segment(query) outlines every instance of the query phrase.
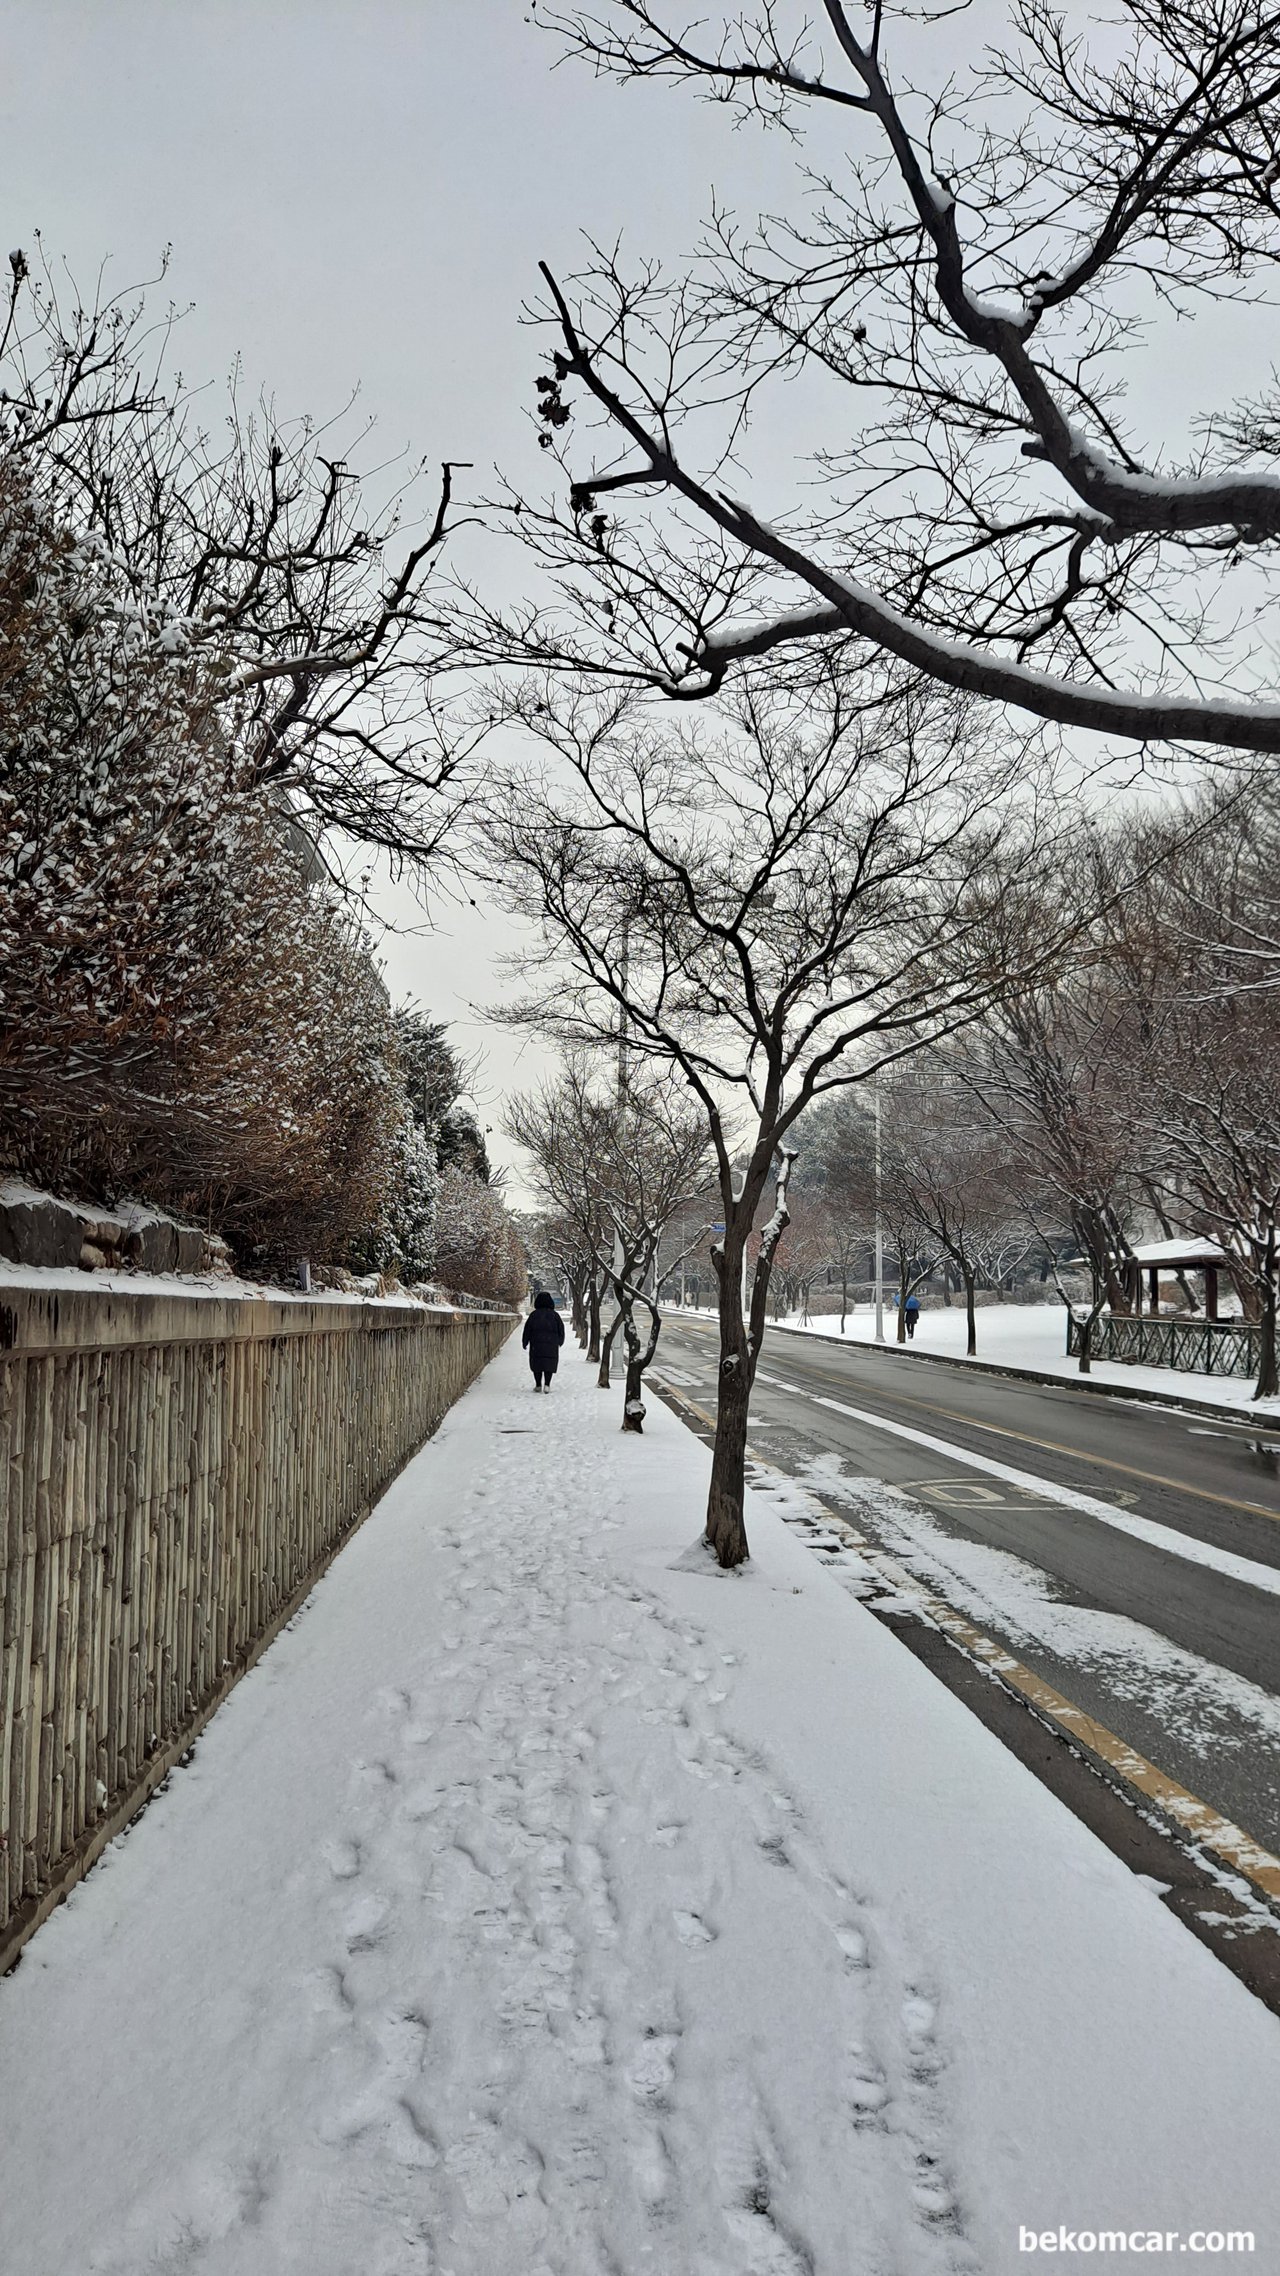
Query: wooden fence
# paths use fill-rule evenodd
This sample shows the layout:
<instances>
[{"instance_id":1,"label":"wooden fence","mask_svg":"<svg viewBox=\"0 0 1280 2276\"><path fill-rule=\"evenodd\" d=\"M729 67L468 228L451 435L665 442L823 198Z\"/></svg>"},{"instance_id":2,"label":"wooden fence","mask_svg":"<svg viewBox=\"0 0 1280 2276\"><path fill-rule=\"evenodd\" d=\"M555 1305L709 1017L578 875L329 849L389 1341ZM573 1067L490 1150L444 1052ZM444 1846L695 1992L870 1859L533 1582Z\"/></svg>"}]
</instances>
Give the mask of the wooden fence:
<instances>
[{"instance_id":1,"label":"wooden fence","mask_svg":"<svg viewBox=\"0 0 1280 2276\"><path fill-rule=\"evenodd\" d=\"M437 1310L411 1305L204 1297L148 1292L42 1291L6 1283L0 1297L0 1970L166 1775L222 1699L288 1618L384 1488L506 1337L511 1313Z\"/></svg>"}]
</instances>

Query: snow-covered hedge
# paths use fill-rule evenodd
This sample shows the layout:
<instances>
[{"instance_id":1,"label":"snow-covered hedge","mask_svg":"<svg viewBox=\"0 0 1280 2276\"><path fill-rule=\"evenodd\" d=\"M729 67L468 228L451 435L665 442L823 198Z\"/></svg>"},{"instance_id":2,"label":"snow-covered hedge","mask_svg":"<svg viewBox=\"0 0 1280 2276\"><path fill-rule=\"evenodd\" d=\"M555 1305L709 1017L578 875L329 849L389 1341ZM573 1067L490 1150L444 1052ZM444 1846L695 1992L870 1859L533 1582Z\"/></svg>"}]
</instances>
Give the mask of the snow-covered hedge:
<instances>
[{"instance_id":1,"label":"snow-covered hedge","mask_svg":"<svg viewBox=\"0 0 1280 2276\"><path fill-rule=\"evenodd\" d=\"M217 1223L246 1246L333 1256L384 1211L404 1150L405 1106L386 991L346 908L300 851L299 834L277 796L251 784L209 705L201 676L132 602L101 544L82 544L48 518L27 475L11 460L0 469L0 1163L40 1181L97 1198L127 1190Z\"/></svg>"},{"instance_id":2,"label":"snow-covered hedge","mask_svg":"<svg viewBox=\"0 0 1280 2276\"><path fill-rule=\"evenodd\" d=\"M445 1284L477 1296L516 1301L525 1290L527 1270L523 1243L499 1193L481 1179L459 1168L446 1168L441 1175L437 1215L437 1274Z\"/></svg>"}]
</instances>

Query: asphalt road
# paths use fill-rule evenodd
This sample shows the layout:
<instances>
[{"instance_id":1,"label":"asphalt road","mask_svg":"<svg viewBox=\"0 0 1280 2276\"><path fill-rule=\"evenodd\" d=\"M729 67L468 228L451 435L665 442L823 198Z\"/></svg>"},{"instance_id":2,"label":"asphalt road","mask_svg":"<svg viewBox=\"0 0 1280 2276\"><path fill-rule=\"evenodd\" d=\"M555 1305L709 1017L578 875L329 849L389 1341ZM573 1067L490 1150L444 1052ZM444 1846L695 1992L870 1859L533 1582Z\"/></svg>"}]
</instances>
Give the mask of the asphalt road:
<instances>
[{"instance_id":1,"label":"asphalt road","mask_svg":"<svg viewBox=\"0 0 1280 2276\"><path fill-rule=\"evenodd\" d=\"M1195 1416L911 1358L775 1333L767 1336L753 1395L751 1445L778 1468L809 1485L1029 1667L1190 1791L1280 1854L1280 1592L1122 1530L1046 1495L1043 1485L1064 1487L1163 1527L1206 1556L1242 1559L1280 1575L1280 1433L1249 1423ZM716 1340L714 1324L667 1318L656 1370L714 1412ZM1021 1487L963 1461L961 1451L1026 1474ZM905 1498L867 1496L866 1479L895 1486ZM924 1444L879 1427L888 1421L934 1442Z\"/></svg>"}]
</instances>

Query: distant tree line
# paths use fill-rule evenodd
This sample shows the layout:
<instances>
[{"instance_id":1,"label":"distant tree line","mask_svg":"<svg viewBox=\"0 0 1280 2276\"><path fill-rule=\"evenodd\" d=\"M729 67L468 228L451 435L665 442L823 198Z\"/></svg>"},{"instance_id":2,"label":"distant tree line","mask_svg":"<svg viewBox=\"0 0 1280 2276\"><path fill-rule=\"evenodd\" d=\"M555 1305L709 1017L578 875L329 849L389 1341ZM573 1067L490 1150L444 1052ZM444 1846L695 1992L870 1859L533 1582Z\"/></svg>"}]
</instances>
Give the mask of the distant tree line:
<instances>
[{"instance_id":1,"label":"distant tree line","mask_svg":"<svg viewBox=\"0 0 1280 2276\"><path fill-rule=\"evenodd\" d=\"M643 1064L629 1068L624 1046L616 1072L572 1058L560 1076L510 1103L508 1133L527 1150L543 1207L530 1227L530 1247L547 1283L560 1286L569 1300L573 1327L602 1389L609 1389L615 1344L621 1339L625 1368L622 1430L638 1434L644 1426L643 1379L657 1352L661 1328L659 1257L675 1223L683 1226L685 1249L694 1249L713 1221L714 1203L709 1182L711 1147L704 1119L674 1072Z\"/></svg>"},{"instance_id":2,"label":"distant tree line","mask_svg":"<svg viewBox=\"0 0 1280 2276\"><path fill-rule=\"evenodd\" d=\"M983 1013L936 1048L902 1061L879 1077L879 1175L872 1085L864 1084L810 1109L795 1133L798 1155L788 1188L791 1219L775 1266L780 1305L802 1312L822 1275L842 1280L846 1306L851 1245L864 1264L879 1204L887 1284L897 1299L899 1339L907 1296L942 1273L965 1295L970 1353L977 1351L976 1292L1004 1287L1030 1266L1054 1281L1080 1317L1082 1367L1090 1364L1090 1330L1103 1310L1129 1314L1137 1293L1137 1250L1144 1242L1207 1239L1219 1245L1243 1317L1261 1328L1260 1397L1274 1393L1280 1260L1280 1068L1274 1007L1280 982L1280 791L1267 775L1193 793L1146 825L1121 818L1091 841L1096 866L1130 878L1123 893L1099 896L1099 914L1070 961L1029 985L1001 992Z\"/></svg>"}]
</instances>

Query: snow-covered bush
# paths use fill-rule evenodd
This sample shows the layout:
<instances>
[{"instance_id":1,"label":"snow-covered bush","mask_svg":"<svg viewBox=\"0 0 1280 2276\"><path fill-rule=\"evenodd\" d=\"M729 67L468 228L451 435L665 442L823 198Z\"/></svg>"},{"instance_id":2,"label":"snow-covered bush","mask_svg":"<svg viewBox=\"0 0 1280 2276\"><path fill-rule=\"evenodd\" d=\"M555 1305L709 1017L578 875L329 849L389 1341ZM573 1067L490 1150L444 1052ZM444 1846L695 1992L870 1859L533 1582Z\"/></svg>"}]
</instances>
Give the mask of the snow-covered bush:
<instances>
[{"instance_id":1,"label":"snow-covered bush","mask_svg":"<svg viewBox=\"0 0 1280 2276\"><path fill-rule=\"evenodd\" d=\"M392 1274L407 1283L429 1278L435 1270L437 1234L436 1217L440 1178L432 1136L406 1107L389 1154L389 1183L375 1224L353 1244L353 1260L362 1268Z\"/></svg>"},{"instance_id":2,"label":"snow-covered bush","mask_svg":"<svg viewBox=\"0 0 1280 2276\"><path fill-rule=\"evenodd\" d=\"M429 1018L416 1004L405 1004L395 1014L397 1052L411 1109L422 1130L430 1133L439 1169L459 1168L489 1184L491 1172L483 1136L472 1108L462 1102L469 1072L449 1040L444 1025Z\"/></svg>"},{"instance_id":3,"label":"snow-covered bush","mask_svg":"<svg viewBox=\"0 0 1280 2276\"><path fill-rule=\"evenodd\" d=\"M488 1185L492 1177L487 1150L475 1111L458 1097L450 1106L440 1125L438 1140L438 1156L441 1170L455 1169Z\"/></svg>"},{"instance_id":4,"label":"snow-covered bush","mask_svg":"<svg viewBox=\"0 0 1280 2276\"><path fill-rule=\"evenodd\" d=\"M463 1170L450 1167L441 1173L437 1213L437 1276L443 1284L466 1293L514 1302L523 1294L527 1276L524 1247L514 1223L501 1198L492 1186Z\"/></svg>"},{"instance_id":5,"label":"snow-covered bush","mask_svg":"<svg viewBox=\"0 0 1280 2276\"><path fill-rule=\"evenodd\" d=\"M80 545L43 510L33 485L12 460L0 469L0 1162L44 1181L100 1197L125 1189L211 1219L247 1247L333 1257L381 1211L404 1107L387 994L345 906L299 858L298 834L278 795L251 785L206 700L201 676L154 631L99 545Z\"/></svg>"}]
</instances>

